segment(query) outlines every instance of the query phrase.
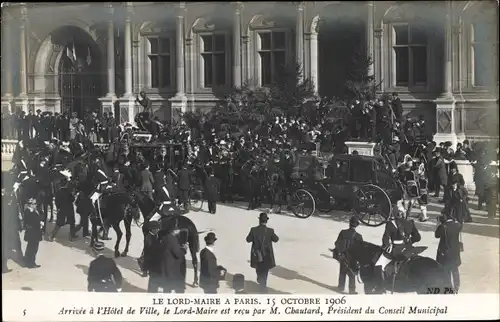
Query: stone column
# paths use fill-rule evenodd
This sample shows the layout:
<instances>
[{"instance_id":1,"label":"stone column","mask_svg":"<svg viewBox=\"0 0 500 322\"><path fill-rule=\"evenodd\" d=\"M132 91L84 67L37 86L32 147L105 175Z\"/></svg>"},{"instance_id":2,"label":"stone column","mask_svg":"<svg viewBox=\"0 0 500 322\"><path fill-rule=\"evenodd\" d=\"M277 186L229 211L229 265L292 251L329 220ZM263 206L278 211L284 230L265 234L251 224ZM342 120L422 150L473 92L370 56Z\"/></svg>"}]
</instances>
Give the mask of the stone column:
<instances>
[{"instance_id":1,"label":"stone column","mask_svg":"<svg viewBox=\"0 0 500 322\"><path fill-rule=\"evenodd\" d=\"M374 74L374 50L373 52L374 46L374 27L373 18L374 8L373 1L368 1L367 6L367 10L368 10L367 14L366 31L366 46L367 56L371 57L372 63L368 69L368 75L370 76Z\"/></svg>"},{"instance_id":2,"label":"stone column","mask_svg":"<svg viewBox=\"0 0 500 322\"><path fill-rule=\"evenodd\" d=\"M25 4L22 4L20 9L21 11L20 37L19 42L20 40L20 92L18 97L16 101L16 107L21 109L26 112L28 112L29 103L28 100L28 94L27 63L27 9Z\"/></svg>"},{"instance_id":3,"label":"stone column","mask_svg":"<svg viewBox=\"0 0 500 322\"><path fill-rule=\"evenodd\" d=\"M1 100L1 111L10 111L14 112L11 108L11 104L13 97L13 83L12 73L11 34L11 30L12 16L4 10L3 14L2 43L2 77L3 75L2 84L3 93Z\"/></svg>"},{"instance_id":4,"label":"stone column","mask_svg":"<svg viewBox=\"0 0 500 322\"><path fill-rule=\"evenodd\" d=\"M233 78L233 86L238 87L242 86L242 75L241 54L242 56L241 47L241 9L242 5L239 1L236 4L233 28Z\"/></svg>"},{"instance_id":5,"label":"stone column","mask_svg":"<svg viewBox=\"0 0 500 322\"><path fill-rule=\"evenodd\" d=\"M107 44L107 60L108 82L108 96L115 96L115 58L114 33L114 25L113 21L108 21Z\"/></svg>"},{"instance_id":6,"label":"stone column","mask_svg":"<svg viewBox=\"0 0 500 322\"><path fill-rule=\"evenodd\" d=\"M297 7L296 26L296 58L298 63L301 67L302 71L304 71L304 5L303 3L299 3Z\"/></svg>"},{"instance_id":7,"label":"stone column","mask_svg":"<svg viewBox=\"0 0 500 322\"><path fill-rule=\"evenodd\" d=\"M382 88L385 88L387 84L383 77L383 55L384 51L383 42L383 28L375 28L374 31L374 37L375 43L374 41L373 64L374 74L377 84L382 84Z\"/></svg>"},{"instance_id":8,"label":"stone column","mask_svg":"<svg viewBox=\"0 0 500 322\"><path fill-rule=\"evenodd\" d=\"M176 68L177 66L176 75L177 94L171 100L172 109L171 113L170 118L177 118L178 113L174 112L174 110L180 111L184 114L187 110L187 98L185 94L185 62L184 45L185 47L184 18L185 4L181 3L179 7L179 11L176 20Z\"/></svg>"},{"instance_id":9,"label":"stone column","mask_svg":"<svg viewBox=\"0 0 500 322\"><path fill-rule=\"evenodd\" d=\"M309 41L310 47L310 76L312 81L314 85L315 92L318 93L319 86L318 69L318 36L317 32L311 32Z\"/></svg>"},{"instance_id":10,"label":"stone column","mask_svg":"<svg viewBox=\"0 0 500 322\"><path fill-rule=\"evenodd\" d=\"M450 97L452 96L452 32L451 1L448 1L447 6L447 10L445 18L445 37L444 42L444 77L443 96Z\"/></svg>"},{"instance_id":11,"label":"stone column","mask_svg":"<svg viewBox=\"0 0 500 322\"><path fill-rule=\"evenodd\" d=\"M249 50L249 36L245 33L246 34L242 36L241 40L241 44L242 68L242 77L243 81L245 81L249 79Z\"/></svg>"},{"instance_id":12,"label":"stone column","mask_svg":"<svg viewBox=\"0 0 500 322\"><path fill-rule=\"evenodd\" d=\"M114 25L113 21L114 9L112 3L105 4L108 11L109 17L107 28L107 71L108 87L106 96L99 99L101 101L102 107L101 112L114 113L114 105L117 100L115 89L115 57L114 34ZM118 115L114 115L116 120L120 119Z\"/></svg>"},{"instance_id":13,"label":"stone column","mask_svg":"<svg viewBox=\"0 0 500 322\"><path fill-rule=\"evenodd\" d=\"M435 100L436 106L436 134L433 139L438 143L446 141L451 141L454 149L456 147L457 137L455 127L455 99L452 92L452 9L452 4L450 0L446 1L446 7L444 31L443 74L443 91L440 97Z\"/></svg>"},{"instance_id":14,"label":"stone column","mask_svg":"<svg viewBox=\"0 0 500 322\"><path fill-rule=\"evenodd\" d=\"M125 96L132 96L133 94L132 61L132 32L131 19L127 16L125 23L124 37L125 47L124 51L125 57L125 65L124 69L125 75Z\"/></svg>"},{"instance_id":15,"label":"stone column","mask_svg":"<svg viewBox=\"0 0 500 322\"><path fill-rule=\"evenodd\" d=\"M123 96L120 100L120 108L121 114L127 114L120 117L125 120L126 120L130 123L134 123L135 113L135 99L133 95L133 91L132 54L132 22L131 18L132 12L132 2L128 2L125 4L126 8L126 15L124 29L124 52L125 64L124 68L125 80L125 92Z\"/></svg>"},{"instance_id":16,"label":"stone column","mask_svg":"<svg viewBox=\"0 0 500 322\"><path fill-rule=\"evenodd\" d=\"M176 44L177 78L177 95L185 95L185 75L184 52L184 16L177 16L176 37Z\"/></svg>"}]
</instances>

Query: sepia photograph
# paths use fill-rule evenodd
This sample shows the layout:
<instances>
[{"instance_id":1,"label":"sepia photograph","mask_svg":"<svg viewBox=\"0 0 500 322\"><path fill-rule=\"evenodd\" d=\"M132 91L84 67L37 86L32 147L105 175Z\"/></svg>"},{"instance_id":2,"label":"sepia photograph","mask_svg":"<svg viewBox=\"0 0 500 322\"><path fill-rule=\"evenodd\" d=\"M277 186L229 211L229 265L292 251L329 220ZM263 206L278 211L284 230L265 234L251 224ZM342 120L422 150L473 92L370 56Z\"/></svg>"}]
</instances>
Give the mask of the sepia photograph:
<instances>
[{"instance_id":1,"label":"sepia photograph","mask_svg":"<svg viewBox=\"0 0 500 322\"><path fill-rule=\"evenodd\" d=\"M381 294L391 295L500 294L499 146L498 5L496 1L440 1L170 2L52 2L2 3L1 28L2 95L1 99L2 215L2 291L33 293L44 291L67 292L214 294L228 295L339 296Z\"/></svg>"}]
</instances>

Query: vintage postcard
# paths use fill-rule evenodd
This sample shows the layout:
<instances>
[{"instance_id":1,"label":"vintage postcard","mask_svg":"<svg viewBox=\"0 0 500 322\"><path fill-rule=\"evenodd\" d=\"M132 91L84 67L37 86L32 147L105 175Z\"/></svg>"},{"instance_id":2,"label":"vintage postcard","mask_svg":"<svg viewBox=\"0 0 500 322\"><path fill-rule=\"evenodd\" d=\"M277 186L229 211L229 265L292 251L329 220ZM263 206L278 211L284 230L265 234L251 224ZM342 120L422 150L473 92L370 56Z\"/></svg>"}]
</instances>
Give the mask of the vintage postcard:
<instances>
[{"instance_id":1,"label":"vintage postcard","mask_svg":"<svg viewBox=\"0 0 500 322\"><path fill-rule=\"evenodd\" d=\"M4 319L11 321L243 320L422 319L499 318L500 299L498 105L498 2L478 1L380 1L224 2L2 3L2 95L1 99L2 195L2 284ZM382 293L392 300L379 300Z\"/></svg>"}]
</instances>

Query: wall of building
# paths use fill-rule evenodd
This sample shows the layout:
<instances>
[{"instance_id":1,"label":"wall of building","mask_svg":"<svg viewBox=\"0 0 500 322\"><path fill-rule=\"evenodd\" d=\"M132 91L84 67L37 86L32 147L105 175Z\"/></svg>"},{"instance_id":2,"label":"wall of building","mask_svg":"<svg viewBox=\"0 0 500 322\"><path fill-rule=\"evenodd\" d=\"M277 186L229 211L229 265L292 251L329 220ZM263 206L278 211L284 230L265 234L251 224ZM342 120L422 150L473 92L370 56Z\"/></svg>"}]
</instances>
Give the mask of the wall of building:
<instances>
[{"instance_id":1,"label":"wall of building","mask_svg":"<svg viewBox=\"0 0 500 322\"><path fill-rule=\"evenodd\" d=\"M457 138L495 136L492 126L498 124L498 56L497 9L493 2L484 1L438 2L383 1L349 2L250 2L246 3L202 2L174 3L130 3L116 4L111 11L105 4L29 4L27 8L26 33L26 54L30 96L39 106L58 109L57 68L66 45L53 39L54 32L65 26L76 26L85 33L101 60L104 92L108 92L108 70L109 26L112 21L114 46L118 53L114 59L115 90L113 94L120 100L125 91L125 40L127 21L131 24L130 39L133 95L144 90L152 100L155 113L159 118L169 119L174 110L208 109L216 104L219 94L250 80L262 86L263 42L262 34L270 32L282 32L285 36L282 44L284 61L298 60L302 62L305 76L314 79L322 94L335 79L338 65L328 63L328 56L348 56L346 47L332 46L328 39L342 39L342 20L357 21L360 47L372 56L374 73L381 86L381 91L398 92L408 116L424 115L434 127L433 131ZM18 62L23 56L20 51L20 5L13 5L5 10L12 17L10 31L13 53L11 61L13 97L19 94L20 75ZM220 86L211 87L206 84L207 64L203 57L208 56L204 43L211 35L224 42L211 57L212 61L222 52L225 56ZM168 56L169 72L161 78L169 80L162 86L152 86L152 59L153 54L150 41L153 37L169 39L170 44L161 55ZM409 38L424 37L426 41L410 40L408 45L398 43L397 31L408 27ZM487 72L478 67L479 61L491 67L490 77L478 85L478 72ZM403 47L416 54L409 54L407 64L398 64L398 51ZM403 68L408 75L408 83L401 82ZM425 56L418 64L418 46ZM490 48L491 57L486 57L482 48ZM139 110L125 107L127 113L134 114ZM451 100L445 105L440 101L444 96ZM425 81L415 79L421 76L425 70ZM484 35L476 35L480 25ZM56 15L59 19L47 19Z\"/></svg>"}]
</instances>

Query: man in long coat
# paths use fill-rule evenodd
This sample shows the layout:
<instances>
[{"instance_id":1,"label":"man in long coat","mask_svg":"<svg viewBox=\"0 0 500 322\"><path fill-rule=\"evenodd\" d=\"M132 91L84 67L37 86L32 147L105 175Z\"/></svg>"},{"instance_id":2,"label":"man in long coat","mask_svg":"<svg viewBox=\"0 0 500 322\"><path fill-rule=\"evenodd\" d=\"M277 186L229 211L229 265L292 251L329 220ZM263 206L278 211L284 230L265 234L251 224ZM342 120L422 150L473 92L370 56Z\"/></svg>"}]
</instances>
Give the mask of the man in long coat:
<instances>
[{"instance_id":1,"label":"man in long coat","mask_svg":"<svg viewBox=\"0 0 500 322\"><path fill-rule=\"evenodd\" d=\"M205 183L205 198L208 202L208 206L210 214L215 214L216 212L216 204L219 198L220 184L219 180L215 177L213 171L210 171L210 174Z\"/></svg>"},{"instance_id":2,"label":"man in long coat","mask_svg":"<svg viewBox=\"0 0 500 322\"><path fill-rule=\"evenodd\" d=\"M460 285L460 280L459 267L461 264L461 259L460 255L461 249L460 233L462 229L462 224L457 221L452 215L446 215L440 217L441 222L438 226L435 232L435 237L440 239L437 251L436 261L444 267L451 281L455 292L458 292Z\"/></svg>"},{"instance_id":3,"label":"man in long coat","mask_svg":"<svg viewBox=\"0 0 500 322\"><path fill-rule=\"evenodd\" d=\"M439 194L441 186L446 187L447 183L448 176L447 173L446 165L443 158L441 154L441 149L437 148L439 149L436 149L436 158L435 162L433 166L434 168L433 170L435 175L434 176L435 190L434 188L435 193L434 197L439 197Z\"/></svg>"},{"instance_id":4,"label":"man in long coat","mask_svg":"<svg viewBox=\"0 0 500 322\"><path fill-rule=\"evenodd\" d=\"M186 210L188 207L189 191L191 186L191 182L192 170L188 169L186 164L184 164L182 168L179 172L178 174L179 186L178 184L179 192L179 198L180 204L182 204Z\"/></svg>"},{"instance_id":5,"label":"man in long coat","mask_svg":"<svg viewBox=\"0 0 500 322\"><path fill-rule=\"evenodd\" d=\"M144 250L144 257L143 268L149 275L148 288L148 292L153 293L157 293L159 288L163 287L161 254L163 245L160 238L159 239L158 234L160 227L160 223L157 221L152 221L144 224L149 228L144 240L145 245Z\"/></svg>"},{"instance_id":6,"label":"man in long coat","mask_svg":"<svg viewBox=\"0 0 500 322\"><path fill-rule=\"evenodd\" d=\"M181 268L182 263L185 259L186 249L182 248L177 238L172 231L168 231L161 239L163 244L162 256L162 270L164 282L164 293L171 293L173 290L176 293L184 293L185 289L184 279Z\"/></svg>"},{"instance_id":7,"label":"man in long coat","mask_svg":"<svg viewBox=\"0 0 500 322\"><path fill-rule=\"evenodd\" d=\"M256 270L257 277L257 281L261 288L261 293L267 293L267 282L269 270L276 266L272 242L278 242L279 238L275 233L273 229L266 226L269 218L266 213L260 213L259 218L259 225L251 228L249 233L246 238L247 243L252 243L250 261L251 267Z\"/></svg>"}]
</instances>

